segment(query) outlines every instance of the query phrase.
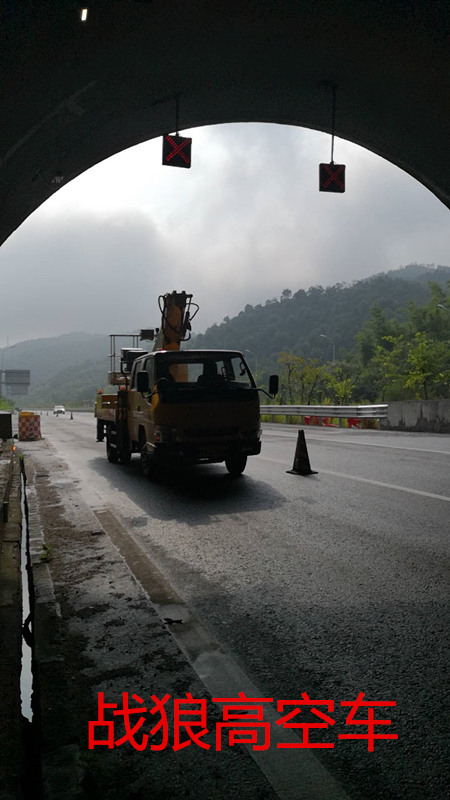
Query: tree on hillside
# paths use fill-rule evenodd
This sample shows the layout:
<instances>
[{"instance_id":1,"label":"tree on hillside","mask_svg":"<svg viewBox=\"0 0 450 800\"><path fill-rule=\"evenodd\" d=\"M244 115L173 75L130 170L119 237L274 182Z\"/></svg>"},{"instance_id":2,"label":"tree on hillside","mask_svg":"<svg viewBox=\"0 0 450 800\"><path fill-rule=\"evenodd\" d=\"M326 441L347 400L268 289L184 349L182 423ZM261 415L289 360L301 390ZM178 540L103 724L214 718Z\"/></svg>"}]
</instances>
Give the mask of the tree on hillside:
<instances>
[{"instance_id":1,"label":"tree on hillside","mask_svg":"<svg viewBox=\"0 0 450 800\"><path fill-rule=\"evenodd\" d=\"M405 382L405 386L414 390L416 399L429 399L429 393L433 388L440 393L441 387L445 387L443 391L450 389L450 366L449 347L447 342L433 341L424 331L415 333L414 339L408 345L408 353L407 357L408 373Z\"/></svg>"},{"instance_id":2,"label":"tree on hillside","mask_svg":"<svg viewBox=\"0 0 450 800\"><path fill-rule=\"evenodd\" d=\"M349 404L351 399L355 380L350 378L339 380L332 375L326 387L334 393L334 404L341 405Z\"/></svg>"},{"instance_id":3,"label":"tree on hillside","mask_svg":"<svg viewBox=\"0 0 450 800\"><path fill-rule=\"evenodd\" d=\"M354 365L351 363L340 362L329 367L324 374L324 382L327 393L330 397L331 404L344 405L349 403L352 399L353 391L357 377L355 373Z\"/></svg>"},{"instance_id":4,"label":"tree on hillside","mask_svg":"<svg viewBox=\"0 0 450 800\"><path fill-rule=\"evenodd\" d=\"M403 334L397 337L391 336L384 337L386 344L381 343L376 346L376 351L371 365L377 375L378 380L379 400L384 403L386 400L407 399L401 391L404 389L407 376L407 359L408 349L407 342Z\"/></svg>"},{"instance_id":5,"label":"tree on hillside","mask_svg":"<svg viewBox=\"0 0 450 800\"><path fill-rule=\"evenodd\" d=\"M388 319L386 312L376 302L371 306L369 320L365 323L356 337L357 341L359 355L363 366L366 366L369 362L376 354L378 348L391 349L391 336L399 335L400 329L400 323L396 320Z\"/></svg>"},{"instance_id":6,"label":"tree on hillside","mask_svg":"<svg viewBox=\"0 0 450 800\"><path fill-rule=\"evenodd\" d=\"M403 334L397 337L390 336L386 338L390 346L390 350L378 345L376 355L373 361L373 367L378 370L379 389L381 396L380 400L423 399L427 399L431 397L445 397L449 395L450 387L450 350L447 342L434 340L423 331L417 331L412 338L408 338Z\"/></svg>"},{"instance_id":7,"label":"tree on hillside","mask_svg":"<svg viewBox=\"0 0 450 800\"><path fill-rule=\"evenodd\" d=\"M11 411L13 408L13 404L11 401L4 397L0 395L0 410L3 411Z\"/></svg>"},{"instance_id":8,"label":"tree on hillside","mask_svg":"<svg viewBox=\"0 0 450 800\"><path fill-rule=\"evenodd\" d=\"M323 369L318 363L317 359L307 359L288 352L283 352L278 360L282 367L280 379L280 397L286 396L289 404L299 403L301 405L314 403L317 399L317 393L320 387L323 376ZM281 404L283 404L283 399L280 400Z\"/></svg>"},{"instance_id":9,"label":"tree on hillside","mask_svg":"<svg viewBox=\"0 0 450 800\"><path fill-rule=\"evenodd\" d=\"M408 311L407 326L411 337L418 331L423 331L435 339L441 340L450 336L450 313L445 311L445 308L450 308L450 280L448 283L449 288L447 292L436 282L428 282L429 294L429 300L423 305L419 305L411 299L408 304Z\"/></svg>"}]
</instances>

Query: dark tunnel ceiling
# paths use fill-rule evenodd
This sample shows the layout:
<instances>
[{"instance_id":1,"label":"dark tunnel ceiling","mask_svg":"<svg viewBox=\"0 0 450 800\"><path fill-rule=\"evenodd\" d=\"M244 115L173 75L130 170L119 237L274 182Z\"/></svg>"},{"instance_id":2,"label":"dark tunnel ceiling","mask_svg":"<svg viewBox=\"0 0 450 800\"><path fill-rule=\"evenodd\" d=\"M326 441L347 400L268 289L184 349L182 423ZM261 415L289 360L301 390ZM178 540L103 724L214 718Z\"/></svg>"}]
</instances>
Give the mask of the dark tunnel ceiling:
<instances>
[{"instance_id":1,"label":"dark tunnel ceiling","mask_svg":"<svg viewBox=\"0 0 450 800\"><path fill-rule=\"evenodd\" d=\"M450 0L315 0L243 0L225 3L208 0L100 0L85 3L89 10L87 23L80 22L80 4L63 0L6 0L1 21L2 124L0 128L1 186L0 244L42 203L57 190L51 179L61 170L65 183L100 161L128 147L175 129L175 95L180 95L180 129L229 122L274 122L330 132L332 83L337 85L336 135L356 143L393 162L425 185L445 204L450 207L450 24Z\"/></svg>"}]
</instances>

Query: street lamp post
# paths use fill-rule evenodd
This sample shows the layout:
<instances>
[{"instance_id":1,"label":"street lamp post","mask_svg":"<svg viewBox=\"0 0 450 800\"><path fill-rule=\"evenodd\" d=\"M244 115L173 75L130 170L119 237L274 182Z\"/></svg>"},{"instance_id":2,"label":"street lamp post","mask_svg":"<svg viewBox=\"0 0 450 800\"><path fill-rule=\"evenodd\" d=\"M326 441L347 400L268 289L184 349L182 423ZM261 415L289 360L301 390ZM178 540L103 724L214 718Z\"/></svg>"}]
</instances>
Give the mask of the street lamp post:
<instances>
[{"instance_id":1,"label":"street lamp post","mask_svg":"<svg viewBox=\"0 0 450 800\"><path fill-rule=\"evenodd\" d=\"M257 355L253 352L247 349L246 348L244 352L246 352L253 356L255 359L255 375L256 375L258 368L258 360Z\"/></svg>"},{"instance_id":2,"label":"street lamp post","mask_svg":"<svg viewBox=\"0 0 450 800\"><path fill-rule=\"evenodd\" d=\"M5 348L2 348L2 355L0 373L0 397L4 396L3 395L3 382L4 362Z\"/></svg>"},{"instance_id":3,"label":"street lamp post","mask_svg":"<svg viewBox=\"0 0 450 800\"><path fill-rule=\"evenodd\" d=\"M1 368L0 369L0 397L2 396L3 386L4 366L5 355L6 349L10 349L14 347L16 347L16 345L12 345L8 347L8 343L4 348L2 348ZM8 338L7 341L8 342Z\"/></svg>"},{"instance_id":4,"label":"street lamp post","mask_svg":"<svg viewBox=\"0 0 450 800\"><path fill-rule=\"evenodd\" d=\"M440 308L444 310L448 313L450 313L450 309L449 309L445 306L442 304L440 303L436 305L438 306L436 307Z\"/></svg>"},{"instance_id":5,"label":"street lamp post","mask_svg":"<svg viewBox=\"0 0 450 800\"><path fill-rule=\"evenodd\" d=\"M334 340L330 337L324 334L322 334L318 335L322 338L325 338L332 342L333 350L332 363L334 366L335 362L335 344Z\"/></svg>"}]
</instances>

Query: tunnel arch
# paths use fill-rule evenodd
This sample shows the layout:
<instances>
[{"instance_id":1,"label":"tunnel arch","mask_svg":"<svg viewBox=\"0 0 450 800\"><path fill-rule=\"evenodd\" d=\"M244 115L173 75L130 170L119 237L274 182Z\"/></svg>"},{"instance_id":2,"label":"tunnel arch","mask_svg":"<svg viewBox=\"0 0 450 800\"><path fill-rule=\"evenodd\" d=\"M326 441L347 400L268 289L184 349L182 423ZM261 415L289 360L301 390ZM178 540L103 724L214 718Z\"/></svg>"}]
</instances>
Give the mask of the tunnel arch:
<instances>
[{"instance_id":1,"label":"tunnel arch","mask_svg":"<svg viewBox=\"0 0 450 800\"><path fill-rule=\"evenodd\" d=\"M272 122L331 132L331 84L337 85L336 135L362 146L407 171L450 207L450 166L446 149L450 137L449 4L417 0L368 2L316 0L315 4L272 0L243 0L222 5L204 0L154 0L150 2L96 0L90 4L87 23L81 23L76 3L37 0L22 6L10 2L3 16L2 74L8 76L4 84L3 112L6 123L0 131L1 155L0 188L3 212L0 221L0 244L39 206L60 187L54 176L64 176L64 184L111 155L175 129L175 96L180 96L180 130L228 122Z\"/></svg>"}]
</instances>

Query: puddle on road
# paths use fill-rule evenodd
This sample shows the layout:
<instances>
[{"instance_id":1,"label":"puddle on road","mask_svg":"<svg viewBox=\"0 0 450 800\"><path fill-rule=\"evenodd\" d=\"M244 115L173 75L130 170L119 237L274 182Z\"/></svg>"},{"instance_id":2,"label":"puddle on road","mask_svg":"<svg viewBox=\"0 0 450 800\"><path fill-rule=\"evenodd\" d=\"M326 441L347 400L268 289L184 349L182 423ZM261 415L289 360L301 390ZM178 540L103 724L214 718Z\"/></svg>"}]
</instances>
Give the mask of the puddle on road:
<instances>
[{"instance_id":1,"label":"puddle on road","mask_svg":"<svg viewBox=\"0 0 450 800\"><path fill-rule=\"evenodd\" d=\"M22 714L27 720L32 721L32 697L33 685L32 662L32 650L30 644L32 635L31 626L30 605L28 528L25 488L25 481L22 473L21 480L21 511L22 519L21 542L21 567L22 589L22 661L20 681L21 707Z\"/></svg>"},{"instance_id":2,"label":"puddle on road","mask_svg":"<svg viewBox=\"0 0 450 800\"><path fill-rule=\"evenodd\" d=\"M51 480L52 486L60 487L64 487L69 485L73 485L75 483L73 479L69 478L55 478Z\"/></svg>"}]
</instances>

